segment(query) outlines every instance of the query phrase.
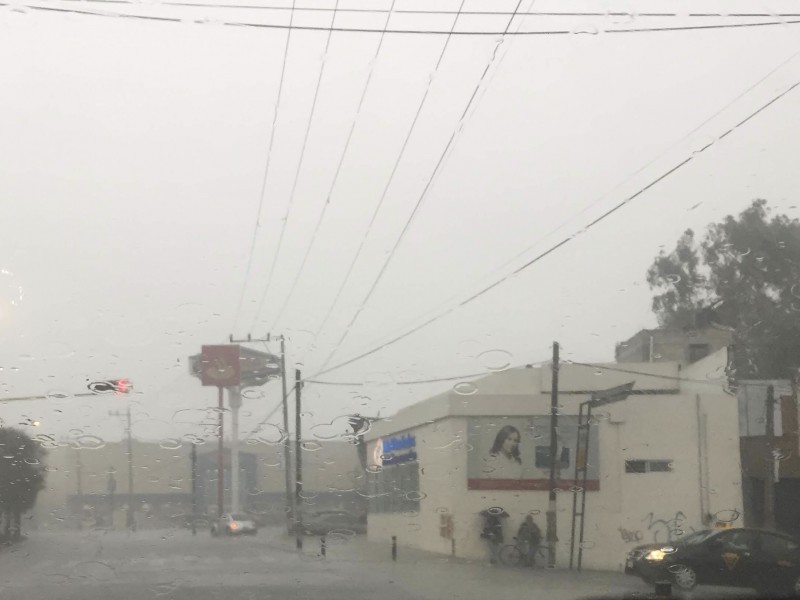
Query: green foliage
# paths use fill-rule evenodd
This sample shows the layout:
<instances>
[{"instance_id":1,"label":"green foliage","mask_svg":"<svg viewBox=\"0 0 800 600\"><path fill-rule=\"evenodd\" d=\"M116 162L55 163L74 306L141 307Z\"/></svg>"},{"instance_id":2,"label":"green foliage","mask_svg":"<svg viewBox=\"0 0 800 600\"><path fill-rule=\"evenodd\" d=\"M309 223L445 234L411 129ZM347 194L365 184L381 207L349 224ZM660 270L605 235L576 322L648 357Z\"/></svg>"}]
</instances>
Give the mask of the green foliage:
<instances>
[{"instance_id":1,"label":"green foliage","mask_svg":"<svg viewBox=\"0 0 800 600\"><path fill-rule=\"evenodd\" d=\"M793 378L800 364L800 221L782 215L772 216L766 200L756 200L738 216L729 215L719 223L710 224L699 246L691 230L687 230L679 239L675 249L671 253L660 252L647 272L647 280L654 293L652 307L662 326L689 329L712 325L733 330L736 348L735 365L737 378Z\"/></svg>"},{"instance_id":2,"label":"green foliage","mask_svg":"<svg viewBox=\"0 0 800 600\"><path fill-rule=\"evenodd\" d=\"M29 510L34 506L38 493L44 486L44 472L42 463L45 453L44 449L30 437L22 431L12 428L0 428L0 508L7 513L18 515Z\"/></svg>"}]
</instances>

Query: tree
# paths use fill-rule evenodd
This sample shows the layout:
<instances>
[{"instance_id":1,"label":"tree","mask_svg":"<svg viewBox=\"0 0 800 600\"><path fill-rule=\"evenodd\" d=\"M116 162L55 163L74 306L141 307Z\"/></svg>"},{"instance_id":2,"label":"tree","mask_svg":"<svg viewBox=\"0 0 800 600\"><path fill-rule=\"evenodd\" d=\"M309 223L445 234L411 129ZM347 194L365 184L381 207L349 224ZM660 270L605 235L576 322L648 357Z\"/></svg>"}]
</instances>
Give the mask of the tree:
<instances>
[{"instance_id":1,"label":"tree","mask_svg":"<svg viewBox=\"0 0 800 600\"><path fill-rule=\"evenodd\" d=\"M647 280L654 293L652 308L663 327L699 329L710 325L730 329L733 333L735 350L733 367L737 378L793 378L800 366L800 221L782 215L772 216L766 200L758 199L737 216L729 215L720 222L710 224L701 243L697 243L692 230L688 230L680 237L674 250L667 254L662 250L648 270Z\"/></svg>"},{"instance_id":2,"label":"tree","mask_svg":"<svg viewBox=\"0 0 800 600\"><path fill-rule=\"evenodd\" d=\"M20 529L21 515L31 509L35 504L38 493L44 486L44 472L42 463L45 453L43 448L24 432L13 428L0 428L0 507L4 514L6 539L19 537Z\"/></svg>"}]
</instances>

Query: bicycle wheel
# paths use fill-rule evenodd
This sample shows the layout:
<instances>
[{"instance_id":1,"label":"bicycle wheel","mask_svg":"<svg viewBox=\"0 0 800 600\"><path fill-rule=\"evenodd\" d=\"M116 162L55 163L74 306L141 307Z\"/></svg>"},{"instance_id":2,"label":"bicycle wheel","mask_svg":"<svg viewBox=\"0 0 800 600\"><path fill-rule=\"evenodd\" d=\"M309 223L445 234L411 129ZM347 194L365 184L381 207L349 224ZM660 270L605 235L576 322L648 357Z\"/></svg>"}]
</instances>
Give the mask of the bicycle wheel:
<instances>
[{"instance_id":1,"label":"bicycle wheel","mask_svg":"<svg viewBox=\"0 0 800 600\"><path fill-rule=\"evenodd\" d=\"M506 545L501 548L499 552L499 559L502 564L509 567L516 567L520 565L522 560L522 554L519 548L515 545Z\"/></svg>"}]
</instances>

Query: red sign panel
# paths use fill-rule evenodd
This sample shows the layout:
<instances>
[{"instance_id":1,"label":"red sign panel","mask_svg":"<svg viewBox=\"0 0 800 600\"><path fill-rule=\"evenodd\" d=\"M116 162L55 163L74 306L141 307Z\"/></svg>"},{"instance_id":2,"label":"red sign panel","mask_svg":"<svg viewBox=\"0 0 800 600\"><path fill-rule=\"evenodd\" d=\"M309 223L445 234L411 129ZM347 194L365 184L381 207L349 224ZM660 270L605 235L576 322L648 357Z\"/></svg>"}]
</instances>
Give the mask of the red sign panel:
<instances>
[{"instance_id":1,"label":"red sign panel","mask_svg":"<svg viewBox=\"0 0 800 600\"><path fill-rule=\"evenodd\" d=\"M203 386L229 387L239 385L241 372L238 345L203 345L200 360L200 377Z\"/></svg>"}]
</instances>

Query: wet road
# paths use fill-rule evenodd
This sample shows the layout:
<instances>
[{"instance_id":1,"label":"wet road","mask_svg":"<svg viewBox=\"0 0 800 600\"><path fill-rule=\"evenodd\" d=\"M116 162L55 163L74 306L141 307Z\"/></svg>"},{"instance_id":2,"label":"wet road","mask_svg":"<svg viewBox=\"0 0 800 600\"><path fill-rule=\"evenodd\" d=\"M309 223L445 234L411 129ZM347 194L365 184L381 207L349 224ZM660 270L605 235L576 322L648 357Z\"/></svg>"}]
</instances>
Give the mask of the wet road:
<instances>
[{"instance_id":1,"label":"wet road","mask_svg":"<svg viewBox=\"0 0 800 600\"><path fill-rule=\"evenodd\" d=\"M195 537L185 530L141 531L136 533L92 531L31 533L26 541L0 552L0 597L13 600L66 599L106 600L150 598L173 600L307 598L360 600L370 598L393 599L492 598L540 596L558 600L571 600L600 596L620 598L648 594L649 588L636 579L617 573L586 572L579 575L564 571L504 569L401 549L399 561L392 564L386 548L371 546L362 536L330 543L326 559L320 556L318 539L309 538L301 555L294 550L294 542L277 530L261 530L258 536L241 538L213 538L205 531Z\"/></svg>"}]
</instances>

